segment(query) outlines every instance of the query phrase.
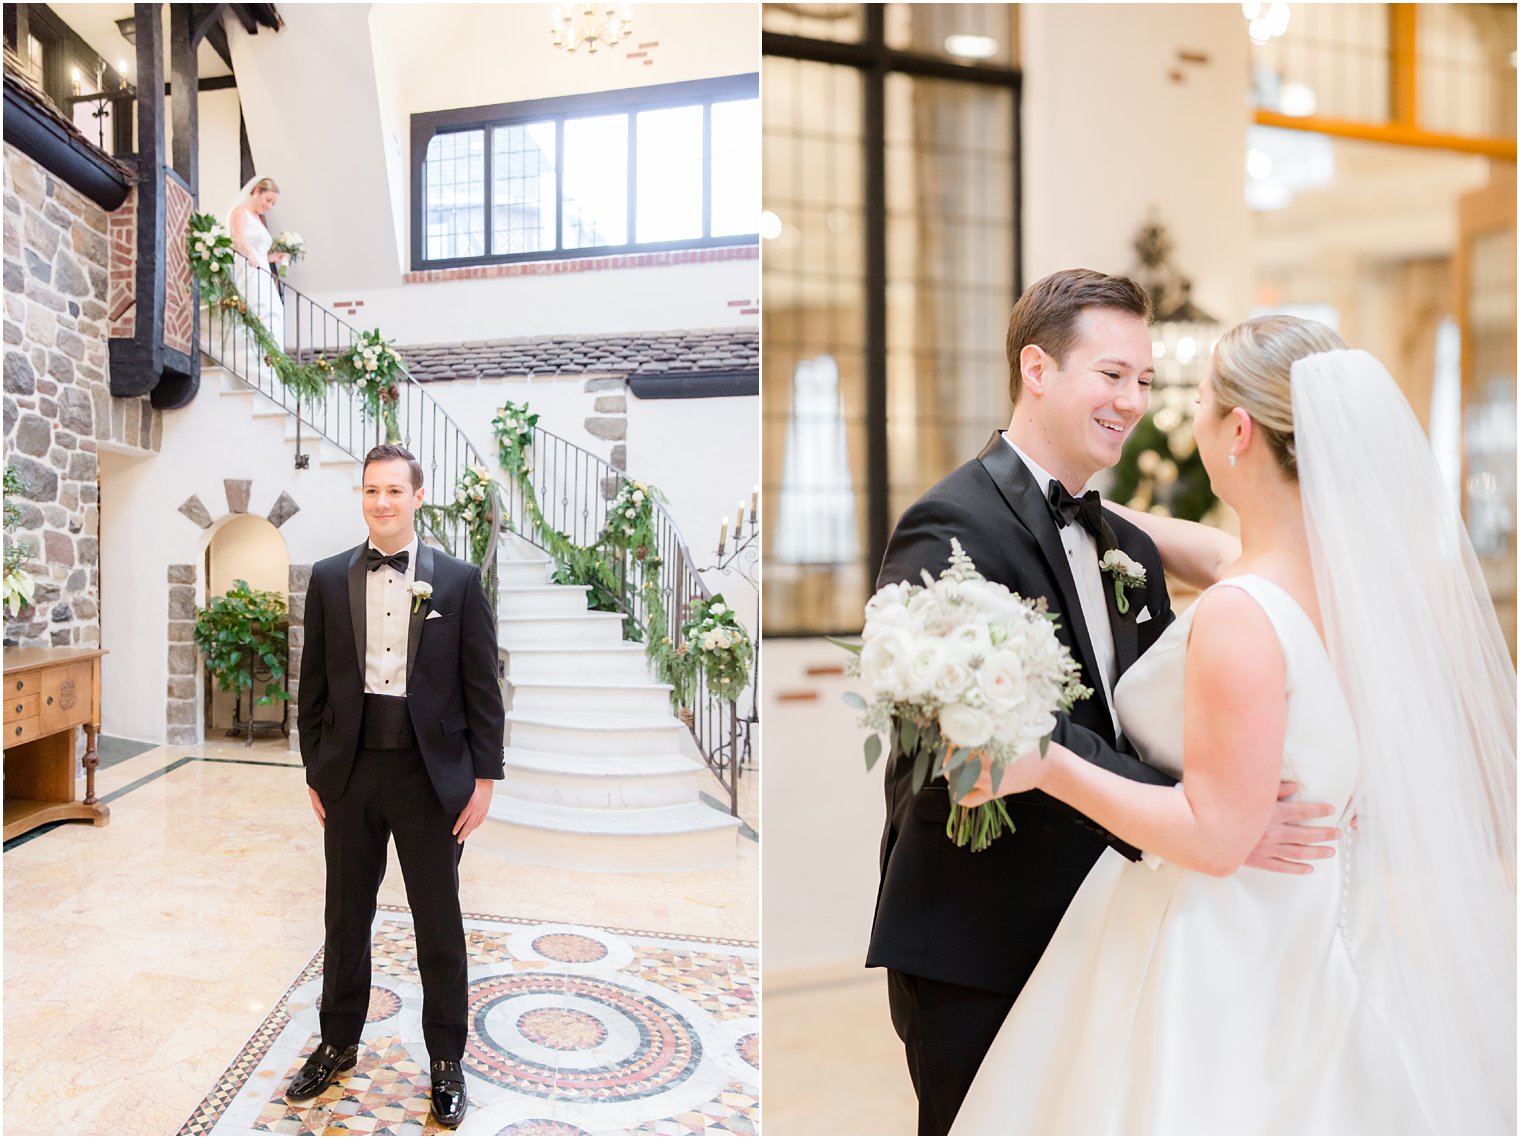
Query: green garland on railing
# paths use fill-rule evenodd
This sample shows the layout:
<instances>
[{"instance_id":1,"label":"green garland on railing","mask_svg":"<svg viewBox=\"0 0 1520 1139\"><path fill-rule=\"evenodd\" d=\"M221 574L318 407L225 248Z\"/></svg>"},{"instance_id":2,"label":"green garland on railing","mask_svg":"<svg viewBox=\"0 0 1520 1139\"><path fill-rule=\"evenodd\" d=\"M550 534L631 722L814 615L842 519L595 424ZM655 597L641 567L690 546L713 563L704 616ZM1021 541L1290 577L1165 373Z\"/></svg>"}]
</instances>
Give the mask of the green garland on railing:
<instances>
[{"instance_id":1,"label":"green garland on railing","mask_svg":"<svg viewBox=\"0 0 1520 1139\"><path fill-rule=\"evenodd\" d=\"M212 214L193 214L187 239L191 269L204 302L227 317L241 323L282 385L309 407L323 401L329 382L336 381L358 388L365 414L384 423L387 442L399 442L400 432L395 413L402 367L400 358L378 330L360 334L351 348L332 359L319 356L308 362L295 361L278 344L239 291L234 280L234 246L226 228Z\"/></svg>"},{"instance_id":2,"label":"green garland on railing","mask_svg":"<svg viewBox=\"0 0 1520 1139\"><path fill-rule=\"evenodd\" d=\"M666 501L661 491L645 483L625 478L608 508L607 520L597 541L583 547L547 524L540 506L526 455L538 417L527 405L507 401L491 420L501 466L516 482L523 498L525 516L556 563L555 582L590 586L589 607L614 612L623 606L619 590L637 568L639 597L644 601L645 619L641 626L630 614L626 630L630 639L642 641L657 680L673 685L672 700L678 708L691 707L698 668L707 677L709 690L724 699L734 700L748 679L748 635L719 597L706 601L693 597L692 621L682 628L688 642L676 649L660 585L660 567L654 512L655 501ZM700 637L708 620L737 632L721 634L724 646L709 648L692 640L694 628ZM742 663L736 667L728 659L742 639ZM742 666L742 678L734 683L737 668Z\"/></svg>"}]
</instances>

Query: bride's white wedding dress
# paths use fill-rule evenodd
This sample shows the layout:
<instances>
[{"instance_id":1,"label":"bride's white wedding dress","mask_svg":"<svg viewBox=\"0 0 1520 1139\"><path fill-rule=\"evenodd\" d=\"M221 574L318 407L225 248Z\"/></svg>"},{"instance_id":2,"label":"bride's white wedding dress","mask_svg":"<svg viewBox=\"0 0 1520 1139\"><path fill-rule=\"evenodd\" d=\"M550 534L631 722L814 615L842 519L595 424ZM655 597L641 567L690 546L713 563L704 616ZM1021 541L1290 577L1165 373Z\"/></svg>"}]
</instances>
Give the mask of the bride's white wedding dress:
<instances>
[{"instance_id":1,"label":"bride's white wedding dress","mask_svg":"<svg viewBox=\"0 0 1520 1139\"><path fill-rule=\"evenodd\" d=\"M1277 632L1286 664L1287 712L1281 779L1298 782L1300 799L1334 804L1344 835L1335 857L1303 877L1244 868L1226 878L1130 861L1108 849L1085 880L983 1063L954 1126L952 1134L1131 1133L1427 1133L1433 1130L1411 1086L1403 1060L1359 973L1348 930L1346 877L1356 850L1346 810L1359 780L1358 735L1334 667L1314 625L1292 596L1265 578L1246 574L1212 586L1246 591L1261 607ZM1182 777L1185 657L1195 604L1123 675L1114 697L1124 731L1151 764Z\"/></svg>"},{"instance_id":2,"label":"bride's white wedding dress","mask_svg":"<svg viewBox=\"0 0 1520 1139\"><path fill-rule=\"evenodd\" d=\"M249 307L249 312L261 321L276 344L284 347L284 308L276 277L267 264L274 238L261 218L244 207L236 207L244 210L242 234L244 242L255 254L251 262L238 259L236 285ZM234 340L235 350L232 365L250 381L261 386L274 381L274 372L264 361L264 353L247 333L239 329Z\"/></svg>"}]
</instances>

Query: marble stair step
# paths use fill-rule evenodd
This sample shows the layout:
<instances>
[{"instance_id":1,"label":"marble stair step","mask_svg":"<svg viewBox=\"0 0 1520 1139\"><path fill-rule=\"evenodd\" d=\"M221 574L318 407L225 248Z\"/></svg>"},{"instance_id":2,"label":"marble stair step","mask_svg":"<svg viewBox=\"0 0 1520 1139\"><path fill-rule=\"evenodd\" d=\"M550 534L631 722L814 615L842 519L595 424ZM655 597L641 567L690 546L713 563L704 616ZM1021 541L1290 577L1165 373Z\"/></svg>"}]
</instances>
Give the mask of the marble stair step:
<instances>
[{"instance_id":1,"label":"marble stair step","mask_svg":"<svg viewBox=\"0 0 1520 1139\"><path fill-rule=\"evenodd\" d=\"M623 712L655 716L670 712L670 695L674 686L645 679L629 679L586 676L566 676L525 678L508 675L512 711L575 714L585 711L600 712Z\"/></svg>"},{"instance_id":2,"label":"marble stair step","mask_svg":"<svg viewBox=\"0 0 1520 1139\"><path fill-rule=\"evenodd\" d=\"M615 810L548 805L501 795L493 799L488 818L471 839L482 847L514 860L567 868L629 873L696 870L730 865L737 855L738 819L701 803Z\"/></svg>"},{"instance_id":3,"label":"marble stair step","mask_svg":"<svg viewBox=\"0 0 1520 1139\"><path fill-rule=\"evenodd\" d=\"M527 585L502 585L498 590L498 616L549 616L561 614L582 614L588 612L588 586L550 583Z\"/></svg>"},{"instance_id":4,"label":"marble stair step","mask_svg":"<svg viewBox=\"0 0 1520 1139\"><path fill-rule=\"evenodd\" d=\"M587 611L582 613L527 617L502 614L498 616L498 642L509 650L522 646L580 646L621 644L623 639L623 618L621 614Z\"/></svg>"},{"instance_id":5,"label":"marble stair step","mask_svg":"<svg viewBox=\"0 0 1520 1139\"><path fill-rule=\"evenodd\" d=\"M563 677L649 680L649 668L645 649L639 643L618 643L585 647L567 646L539 646L529 645L503 650L509 681L529 683Z\"/></svg>"},{"instance_id":6,"label":"marble stair step","mask_svg":"<svg viewBox=\"0 0 1520 1139\"><path fill-rule=\"evenodd\" d=\"M645 756L679 752L684 725L673 716L623 713L606 713L583 710L572 712L521 712L514 709L506 714L508 744L529 750L583 756Z\"/></svg>"},{"instance_id":7,"label":"marble stair step","mask_svg":"<svg viewBox=\"0 0 1520 1139\"><path fill-rule=\"evenodd\" d=\"M609 809L644 808L698 802L704 765L683 755L669 754L642 756L575 756L508 747L505 756L505 776L500 792L517 799L551 805Z\"/></svg>"},{"instance_id":8,"label":"marble stair step","mask_svg":"<svg viewBox=\"0 0 1520 1139\"><path fill-rule=\"evenodd\" d=\"M549 583L549 578L553 571L554 563L549 559L515 559L502 558L498 564L499 593L510 587L523 586L542 586Z\"/></svg>"}]
</instances>

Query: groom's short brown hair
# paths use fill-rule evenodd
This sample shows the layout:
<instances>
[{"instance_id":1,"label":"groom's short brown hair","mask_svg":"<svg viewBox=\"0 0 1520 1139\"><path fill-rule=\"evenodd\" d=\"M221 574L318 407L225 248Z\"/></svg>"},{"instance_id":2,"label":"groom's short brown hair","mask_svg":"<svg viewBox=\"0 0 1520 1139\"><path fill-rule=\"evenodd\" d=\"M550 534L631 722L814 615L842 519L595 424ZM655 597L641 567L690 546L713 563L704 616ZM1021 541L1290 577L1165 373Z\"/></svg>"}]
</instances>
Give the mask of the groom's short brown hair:
<instances>
[{"instance_id":1,"label":"groom's short brown hair","mask_svg":"<svg viewBox=\"0 0 1520 1139\"><path fill-rule=\"evenodd\" d=\"M1083 309L1105 308L1133 314L1148 322L1152 319L1153 309L1149 296L1137 283L1127 277L1113 276L1086 269L1069 269L1050 274L1026 289L1015 304L1010 314L1006 342L1011 403L1017 404L1022 386L1020 356L1024 347L1031 344L1039 346L1062 367L1077 338L1076 321Z\"/></svg>"},{"instance_id":2,"label":"groom's short brown hair","mask_svg":"<svg viewBox=\"0 0 1520 1139\"><path fill-rule=\"evenodd\" d=\"M408 462L411 483L414 491L423 487L423 469L411 452L401 445L388 443L375 446L365 456L363 467L365 472L371 463L389 461L399 459Z\"/></svg>"}]
</instances>

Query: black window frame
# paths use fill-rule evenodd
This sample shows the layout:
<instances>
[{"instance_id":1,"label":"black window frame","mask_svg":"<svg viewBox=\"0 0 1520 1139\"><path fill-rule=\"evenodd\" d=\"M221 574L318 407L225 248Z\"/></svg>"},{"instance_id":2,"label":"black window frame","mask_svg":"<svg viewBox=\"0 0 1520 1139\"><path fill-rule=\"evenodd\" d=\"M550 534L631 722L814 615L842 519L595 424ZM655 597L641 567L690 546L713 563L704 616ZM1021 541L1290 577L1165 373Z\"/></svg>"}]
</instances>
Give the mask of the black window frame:
<instances>
[{"instance_id":1,"label":"black window frame","mask_svg":"<svg viewBox=\"0 0 1520 1139\"><path fill-rule=\"evenodd\" d=\"M411 115L411 146L410 263L414 272L526 262L569 260L693 249L759 245L759 233L712 236L712 104L759 97L759 71L748 74L418 114ZM426 238L424 162L431 142L440 135L484 130L484 202L486 247L489 251L494 240L492 128L548 121L556 123L556 213L553 249L515 253L488 253L476 257L426 259ZM637 112L694 105L703 107L703 237L640 244L636 239L637 193ZM628 244L571 248L564 247L563 202L564 122L570 119L617 113L628 114Z\"/></svg>"},{"instance_id":2,"label":"black window frame","mask_svg":"<svg viewBox=\"0 0 1520 1139\"><path fill-rule=\"evenodd\" d=\"M886 79L894 73L1009 90L1013 103L1011 151L1012 301L1024 292L1023 175L1023 67L983 61L965 61L889 47L886 34L886 3L861 4L862 30L858 40L828 40L762 29L762 56L849 67L861 75L862 91L864 241L862 275L864 283L864 410L865 474L862 499L865 512L865 549L861 552L869 583L874 581L895 523L891 508L888 414L888 352L887 333L889 270L888 260ZM792 629L764 634L769 638L813 638L831 635L859 635L859 625L844 629ZM774 557L767 551L762 560L762 576Z\"/></svg>"}]
</instances>

